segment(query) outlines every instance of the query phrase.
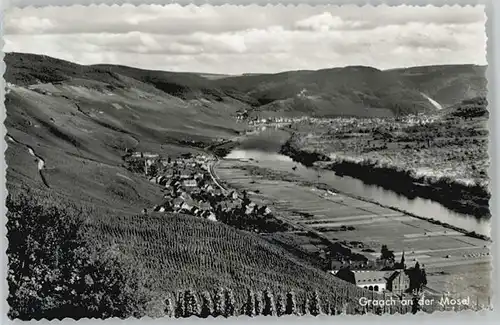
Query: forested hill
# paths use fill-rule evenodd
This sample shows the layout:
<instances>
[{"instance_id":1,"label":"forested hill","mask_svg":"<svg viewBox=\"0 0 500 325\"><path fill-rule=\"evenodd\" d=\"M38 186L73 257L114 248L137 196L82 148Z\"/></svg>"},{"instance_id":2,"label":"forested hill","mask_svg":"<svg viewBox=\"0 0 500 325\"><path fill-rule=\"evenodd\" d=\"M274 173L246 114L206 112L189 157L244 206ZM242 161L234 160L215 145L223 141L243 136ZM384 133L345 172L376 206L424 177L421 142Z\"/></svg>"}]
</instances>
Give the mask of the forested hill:
<instances>
[{"instance_id":1,"label":"forested hill","mask_svg":"<svg viewBox=\"0 0 500 325\"><path fill-rule=\"evenodd\" d=\"M252 115L282 115L286 116L303 115L328 116L388 116L411 113L433 111L437 108L425 96L429 97L446 107L458 103L465 99L486 95L486 86L485 67L473 65L457 65L427 66L387 70L381 70L364 66L352 66L311 71L291 71L274 74L247 74L239 76L230 76L160 71L152 71L116 65L103 64L84 66L46 56L18 53L7 53L5 59L7 66L5 77L8 82L20 85L27 85L39 83L57 83L79 79L105 83L108 87L127 88L131 85L139 83L180 99L185 100L205 99L221 102L229 102L239 109L248 111Z\"/></svg>"}]
</instances>

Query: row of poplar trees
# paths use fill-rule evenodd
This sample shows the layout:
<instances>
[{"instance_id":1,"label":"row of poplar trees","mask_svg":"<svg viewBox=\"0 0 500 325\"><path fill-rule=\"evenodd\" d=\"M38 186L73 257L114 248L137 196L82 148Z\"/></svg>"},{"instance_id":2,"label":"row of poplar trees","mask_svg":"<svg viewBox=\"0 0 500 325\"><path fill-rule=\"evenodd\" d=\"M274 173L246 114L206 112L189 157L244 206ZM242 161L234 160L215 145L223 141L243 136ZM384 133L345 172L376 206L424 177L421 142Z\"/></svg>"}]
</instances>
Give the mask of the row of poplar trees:
<instances>
[{"instance_id":1,"label":"row of poplar trees","mask_svg":"<svg viewBox=\"0 0 500 325\"><path fill-rule=\"evenodd\" d=\"M170 298L166 300L166 316L178 318L196 316L203 318L211 316L216 317L220 316L225 317L244 315L251 317L260 316L258 315L267 316L301 315L309 314L315 316L322 314L335 314L336 310L323 311L321 306L320 299L318 292L314 292L311 298L306 300L301 305L297 304L294 292L289 292L285 295L280 295L275 298L273 294L270 290L265 290L261 292L255 292L251 290L247 290L246 298L243 304L240 308L237 307L232 290L220 288L213 297L206 291L198 295L195 291L191 290L182 291L178 292L174 302Z\"/></svg>"}]
</instances>

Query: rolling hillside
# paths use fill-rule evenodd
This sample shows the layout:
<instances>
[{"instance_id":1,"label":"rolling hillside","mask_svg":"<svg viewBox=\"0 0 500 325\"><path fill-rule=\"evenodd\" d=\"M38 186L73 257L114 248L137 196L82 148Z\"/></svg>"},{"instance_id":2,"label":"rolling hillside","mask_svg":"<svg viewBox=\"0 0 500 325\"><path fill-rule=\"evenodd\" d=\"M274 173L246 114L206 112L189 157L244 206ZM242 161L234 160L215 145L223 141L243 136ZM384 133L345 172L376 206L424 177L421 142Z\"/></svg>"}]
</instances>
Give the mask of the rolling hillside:
<instances>
[{"instance_id":1,"label":"rolling hillside","mask_svg":"<svg viewBox=\"0 0 500 325\"><path fill-rule=\"evenodd\" d=\"M472 65L444 65L442 66L428 66L399 69L388 71L388 73L393 73L406 81L407 85L420 91L437 101L444 107L459 104L462 100L477 97L486 97L487 91L486 66Z\"/></svg>"},{"instance_id":2,"label":"rolling hillside","mask_svg":"<svg viewBox=\"0 0 500 325\"><path fill-rule=\"evenodd\" d=\"M485 93L486 80L484 76L485 68L471 65L455 66L419 67L384 71L362 66L329 69L315 71L293 71L285 73L228 77L206 78L202 74L150 71L121 66L107 65L84 66L50 57L32 54L8 53L5 58L7 69L5 75L8 86L6 97L7 118L5 122L8 134L13 140L7 151L7 161L10 166L7 175L10 184L28 184L32 186L47 186L68 196L104 205L110 201L118 208L136 211L156 200L160 193L149 184L131 174L122 167L122 157L126 150L153 151L170 156L195 149L182 146L183 140L194 140L210 144L216 139L232 138L244 128L233 119L237 113L246 110L254 115L263 116L267 114L333 116L338 115L383 116L420 111L434 111L435 107L421 93L427 94L444 105L451 106L472 95ZM43 171L37 171L37 166L43 160Z\"/></svg>"},{"instance_id":3,"label":"rolling hillside","mask_svg":"<svg viewBox=\"0 0 500 325\"><path fill-rule=\"evenodd\" d=\"M214 99L203 83L207 79L186 74L151 73L137 69L83 66L48 57L28 54L8 54L5 59L7 66L5 77L9 85L5 101L7 112L5 123L8 133L16 142L10 142L6 157L9 168L7 177L11 185L28 184L32 186L43 186L41 178L37 175L35 159L28 152L28 146L45 161L43 173L51 189L92 203L105 205L111 202L118 209L131 209L137 212L160 197L159 190L122 168L122 157L126 150L153 151L169 156L193 150L179 145L184 140L195 140L210 143L215 139L231 137L238 133L241 127L228 118L238 109L245 107L243 103L228 97ZM179 86L168 88L166 79ZM174 89L182 89L182 94L175 93ZM192 84L189 89L185 84ZM115 69L119 72L109 71Z\"/></svg>"},{"instance_id":4,"label":"rolling hillside","mask_svg":"<svg viewBox=\"0 0 500 325\"><path fill-rule=\"evenodd\" d=\"M137 265L142 265L146 273L145 281L156 285L155 290L162 292L192 288L209 290L211 286L224 286L234 288L237 301L241 302L245 288L264 290L267 286L279 291L296 290L298 294L317 289L329 294L331 299L346 296L349 289L358 296L362 291L328 275L256 235L236 230L225 225L178 214L144 217L140 211L145 207L150 207L161 201L163 194L158 186L151 183L145 178L128 171L123 164L122 157L128 149L155 152L171 157L198 149L182 146L182 140L197 140L208 144L217 139L233 137L242 128L232 120L231 115L247 105L204 83L208 79L184 74L147 73L141 70L122 67L85 67L43 56L11 54L6 57L7 67L6 121L8 148L6 152L7 170L7 187L13 199L29 192L45 203L41 207L34 203L33 210L42 215L51 214L55 206L62 207L60 214L65 215L64 206L72 206L87 211L85 233L93 247L106 250L118 249ZM271 259L273 263L262 263Z\"/></svg>"},{"instance_id":5,"label":"rolling hillside","mask_svg":"<svg viewBox=\"0 0 500 325\"><path fill-rule=\"evenodd\" d=\"M395 71L386 72L366 67L353 67L263 75L248 75L236 77L205 77L201 74L152 71L113 65L84 66L45 56L9 52L5 58L7 67L5 78L8 84L5 102L8 148L6 152L7 170L7 189L12 193L29 188L57 203L68 202L92 211L88 218L87 231L96 246L117 247L135 261L144 265L150 279L158 285L158 290L189 286L200 287L204 285L266 288L277 290L321 290L335 299L351 290L353 299L361 294L356 288L336 280L261 238L226 226L175 214L160 217L138 216L144 207L151 207L163 198L159 187L126 169L122 157L128 151L150 151L171 157L199 150L182 144L187 140L195 140L208 145L222 139L230 139L241 132L244 126L235 122L234 116L245 110L258 114L334 116L338 115L381 116L435 110L434 106L420 93L425 91L412 85L416 71L410 79ZM439 97L452 93L457 87L446 91L444 85ZM444 75L440 80L443 85L450 84ZM469 78L481 82L479 76Z\"/></svg>"},{"instance_id":6,"label":"rolling hillside","mask_svg":"<svg viewBox=\"0 0 500 325\"><path fill-rule=\"evenodd\" d=\"M287 114L287 113L304 115L308 112L318 116L336 116L340 115L363 116L387 116L422 111L428 111L433 109L432 105L417 91L406 87L402 81L392 76L388 76L382 71L368 67L348 67L311 71L303 71L289 72L273 75L234 77L217 81L222 85L234 84L237 89L246 93L253 97L261 104L256 110L260 112L273 111Z\"/></svg>"},{"instance_id":7,"label":"rolling hillside","mask_svg":"<svg viewBox=\"0 0 500 325\"><path fill-rule=\"evenodd\" d=\"M7 175L10 184L28 184L32 186L50 187L68 197L74 197L99 205L107 205L109 201L118 209L136 211L160 197L159 191L143 180L131 174L122 167L122 157L126 150L153 151L169 156L194 150L181 145L184 140L194 140L209 144L216 139L233 138L244 127L232 118L239 112L247 110L251 116L287 115L291 116L304 115L327 116L344 115L367 116L384 116L419 111L434 111L435 107L421 93L427 94L444 105L452 107L472 95L485 93L486 80L484 76L485 68L471 65L422 67L382 71L372 68L360 66L309 71L293 71L275 74L254 75L250 74L234 77L206 78L202 74L150 71L121 66L107 65L84 66L50 57L32 54L8 53L5 58L7 67L5 77L9 86L6 97L7 118L5 122L8 134L15 142L9 142L6 159L10 166ZM34 154L44 161L44 170L38 172L37 165L41 162Z\"/></svg>"},{"instance_id":8,"label":"rolling hillside","mask_svg":"<svg viewBox=\"0 0 500 325\"><path fill-rule=\"evenodd\" d=\"M256 292L270 289L276 296L294 292L298 306L308 307L306 298L317 292L322 298L323 310L340 312L345 306L350 313L359 308L358 301L361 296L373 298L374 294L350 284L317 269L257 235L236 229L220 223L180 214L151 215L147 217L91 207L81 208L51 190L44 191L29 189L28 191L11 190L7 203L9 208L8 217L10 265L16 271L9 273L11 314L28 321L34 315L39 318L84 317L106 318L111 317L171 316L165 304L167 300L177 303L176 296L180 291L191 290L213 296L222 288L232 290L236 315L241 315L247 296L247 289ZM46 259L32 259L25 263L31 252ZM36 296L26 295L25 290L44 287L36 290ZM60 272L69 266L71 273ZM74 299L75 291L80 295Z\"/></svg>"},{"instance_id":9,"label":"rolling hillside","mask_svg":"<svg viewBox=\"0 0 500 325\"><path fill-rule=\"evenodd\" d=\"M355 66L314 71L295 71L276 74L256 75L231 77L215 81L223 87L232 87L254 98L260 103L252 113L262 115L302 115L309 114L319 116L390 116L400 114L423 112L431 112L436 109L425 96L426 95L437 101L444 107L455 104L466 98L485 95L486 91L485 67L469 65L457 66L420 67L382 71L371 67Z\"/></svg>"},{"instance_id":10,"label":"rolling hillside","mask_svg":"<svg viewBox=\"0 0 500 325\"><path fill-rule=\"evenodd\" d=\"M231 76L143 70L129 67L103 64L87 66L82 66L69 62L43 56L30 54L8 53L5 60L7 64L6 78L9 82L24 86L41 82L66 83L77 78L101 83L108 90L125 90L132 84L142 90L160 92L184 101L208 100L214 103L229 103L241 110L247 109L251 115L263 116L270 115L296 116L301 115L330 116L390 116L401 114L432 111L436 109L425 96L429 96L445 107L458 103L464 99L486 95L485 66L464 65L427 66L387 70L379 70L371 67L353 66L312 71L292 71L274 74L246 74L239 76Z\"/></svg>"},{"instance_id":11,"label":"rolling hillside","mask_svg":"<svg viewBox=\"0 0 500 325\"><path fill-rule=\"evenodd\" d=\"M148 216L148 220L141 216L115 216L111 218L105 214L91 220L89 233L101 242L112 245L118 250L131 257L139 265L143 266L150 279L154 279L156 289L161 292L174 294L177 290L192 288L201 291L213 291L221 287L232 288L238 305L243 305L247 289L260 290L270 289L277 294L285 294L293 289L299 299L304 299L306 295L318 290L326 300L341 309L340 299L356 308L359 297L369 293L330 275L302 261L285 250L270 243L258 235L238 230L223 224L190 216L178 215L168 215Z\"/></svg>"}]
</instances>

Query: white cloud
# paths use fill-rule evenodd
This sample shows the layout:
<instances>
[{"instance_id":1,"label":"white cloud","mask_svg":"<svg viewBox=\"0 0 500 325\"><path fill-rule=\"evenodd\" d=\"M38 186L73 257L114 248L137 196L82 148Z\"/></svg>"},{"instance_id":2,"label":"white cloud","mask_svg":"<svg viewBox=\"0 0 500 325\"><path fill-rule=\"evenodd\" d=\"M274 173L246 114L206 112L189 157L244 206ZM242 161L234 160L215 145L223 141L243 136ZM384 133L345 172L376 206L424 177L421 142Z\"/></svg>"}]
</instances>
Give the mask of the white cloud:
<instances>
[{"instance_id":1,"label":"white cloud","mask_svg":"<svg viewBox=\"0 0 500 325\"><path fill-rule=\"evenodd\" d=\"M369 25L366 21L359 21L343 20L341 17L332 15L332 13L328 12L323 12L323 13L300 20L295 23L295 27L300 30L309 30L317 32L324 32L332 30L359 29Z\"/></svg>"},{"instance_id":2,"label":"white cloud","mask_svg":"<svg viewBox=\"0 0 500 325\"><path fill-rule=\"evenodd\" d=\"M34 16L28 16L24 17L14 18L9 21L9 26L15 26L16 30L21 34L31 34L42 33L46 31L51 30L54 26L51 20L47 18L42 18Z\"/></svg>"},{"instance_id":3,"label":"white cloud","mask_svg":"<svg viewBox=\"0 0 500 325\"><path fill-rule=\"evenodd\" d=\"M267 72L301 69L315 69L348 65L368 65L383 69L404 66L435 64L470 63L485 64L485 16L483 7L402 7L312 6L246 6L165 6L144 5L138 7L127 6L51 7L15 9L7 12L5 19L5 51L32 52L58 57L83 64L110 63L129 65L151 69L224 73Z\"/></svg>"}]
</instances>

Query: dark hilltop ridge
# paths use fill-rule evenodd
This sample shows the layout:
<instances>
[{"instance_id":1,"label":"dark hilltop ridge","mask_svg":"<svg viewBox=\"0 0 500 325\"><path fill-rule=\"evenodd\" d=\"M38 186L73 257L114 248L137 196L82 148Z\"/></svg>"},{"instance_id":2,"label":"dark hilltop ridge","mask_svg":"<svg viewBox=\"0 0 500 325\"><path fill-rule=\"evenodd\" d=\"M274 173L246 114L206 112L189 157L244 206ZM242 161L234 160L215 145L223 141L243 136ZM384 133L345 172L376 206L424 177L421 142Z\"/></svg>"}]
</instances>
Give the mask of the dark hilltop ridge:
<instances>
[{"instance_id":1,"label":"dark hilltop ridge","mask_svg":"<svg viewBox=\"0 0 500 325\"><path fill-rule=\"evenodd\" d=\"M7 91L5 95L7 140L6 160L7 165L9 261L10 317L25 319L35 318L161 316L174 314L171 309L182 297L191 299L195 290L199 303L224 296L227 304L241 306L249 296L247 289L297 298L297 305L305 306L310 299L321 294L324 309L336 314L349 303L352 308L367 291L331 276L312 262L266 240L258 231L238 228L229 223L217 222L174 211L155 214L151 211L165 199L167 191L137 165L130 169L130 158L137 154L142 158L156 155L172 161L192 161L182 157L210 156L210 151L242 134L247 127L235 120L243 111L254 117L278 116L391 116L409 113L433 112L437 109L422 93L450 106L472 97L483 95L484 67L468 66L424 67L384 71L366 67L352 67L232 77L208 74L153 71L115 65L82 65L42 55L18 53L5 53ZM340 244L329 247L331 254L357 255L339 248ZM425 82L423 74L438 74ZM241 312L233 309L229 315Z\"/></svg>"},{"instance_id":2,"label":"dark hilltop ridge","mask_svg":"<svg viewBox=\"0 0 500 325\"><path fill-rule=\"evenodd\" d=\"M107 83L107 87L126 88L128 83L139 82L149 85L160 91L182 99L196 99L201 97L215 101L234 100L253 116L294 116L308 114L320 117L343 116L357 116L362 117L387 116L432 111L436 109L424 95L431 97L445 107L459 103L465 99L486 95L485 66L465 65L426 66L400 69L382 70L364 66L351 66L313 71L292 71L273 74L247 74L240 76L219 76L215 79L208 74L152 71L116 65L103 64L84 66L42 55L15 53L7 53L5 59L7 66L5 77L8 82L20 85L28 85L40 82L61 82L79 78Z\"/></svg>"},{"instance_id":3,"label":"dark hilltop ridge","mask_svg":"<svg viewBox=\"0 0 500 325\"><path fill-rule=\"evenodd\" d=\"M364 117L389 116L412 113L430 112L436 109L425 96L429 96L445 106L456 104L465 99L485 95L486 88L485 67L472 65L452 65L448 66L432 66L382 71L371 67L357 66L310 71L295 71L273 74L232 77L216 80L223 87L231 87L252 97L260 103L254 110L264 115L301 115L308 114L321 117L340 116L353 116Z\"/></svg>"}]
</instances>

